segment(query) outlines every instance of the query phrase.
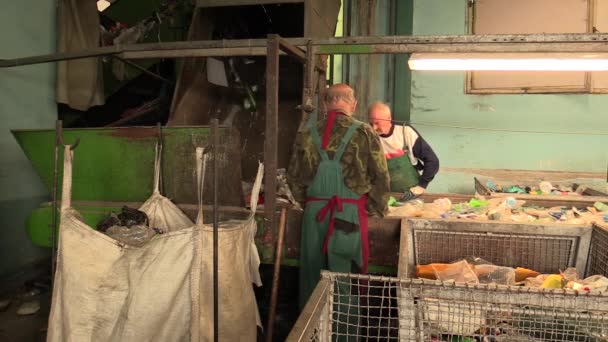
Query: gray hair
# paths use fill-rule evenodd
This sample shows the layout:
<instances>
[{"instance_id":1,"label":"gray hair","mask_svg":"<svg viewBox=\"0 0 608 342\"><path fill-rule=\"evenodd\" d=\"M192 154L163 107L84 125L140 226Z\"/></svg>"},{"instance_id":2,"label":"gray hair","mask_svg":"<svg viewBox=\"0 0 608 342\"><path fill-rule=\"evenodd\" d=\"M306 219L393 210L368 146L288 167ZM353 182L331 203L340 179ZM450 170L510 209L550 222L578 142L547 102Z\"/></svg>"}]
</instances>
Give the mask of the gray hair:
<instances>
[{"instance_id":1,"label":"gray hair","mask_svg":"<svg viewBox=\"0 0 608 342\"><path fill-rule=\"evenodd\" d=\"M376 101L369 105L368 110L368 112L371 112L371 110L376 108L380 109L386 113L388 113L389 117L391 115L391 111L390 106L389 106L385 103L380 101Z\"/></svg>"},{"instance_id":2,"label":"gray hair","mask_svg":"<svg viewBox=\"0 0 608 342\"><path fill-rule=\"evenodd\" d=\"M325 95L325 102L328 103L339 102L337 101L342 100L345 102L349 104L353 104L355 102L354 91L351 89L347 89L343 90L328 90Z\"/></svg>"}]
</instances>

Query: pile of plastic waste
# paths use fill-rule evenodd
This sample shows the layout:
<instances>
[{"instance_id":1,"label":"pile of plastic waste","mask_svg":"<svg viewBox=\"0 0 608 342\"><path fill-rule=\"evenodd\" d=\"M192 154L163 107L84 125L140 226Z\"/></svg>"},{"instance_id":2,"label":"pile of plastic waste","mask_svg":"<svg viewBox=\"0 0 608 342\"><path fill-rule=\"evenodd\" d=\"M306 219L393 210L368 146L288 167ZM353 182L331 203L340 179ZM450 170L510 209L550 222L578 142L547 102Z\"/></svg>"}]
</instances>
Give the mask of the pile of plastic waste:
<instances>
[{"instance_id":1,"label":"pile of plastic waste","mask_svg":"<svg viewBox=\"0 0 608 342\"><path fill-rule=\"evenodd\" d=\"M558 274L541 274L533 270L519 267L515 268L498 266L478 257L469 257L449 264L416 265L416 277L426 279L446 281L452 281L457 283L480 284L492 284L554 289L568 289L589 292L606 292L608 288L608 278L600 275L594 275L581 280L575 268L568 268Z\"/></svg>"},{"instance_id":2,"label":"pile of plastic waste","mask_svg":"<svg viewBox=\"0 0 608 342\"><path fill-rule=\"evenodd\" d=\"M536 185L530 185L530 186L518 184L499 184L492 180L488 180L485 185L487 189L494 193L507 193L520 194L543 195L572 195L579 196L583 194L587 188L585 185L580 185L576 187L572 186L559 185L555 185L547 181L543 181Z\"/></svg>"},{"instance_id":3,"label":"pile of plastic waste","mask_svg":"<svg viewBox=\"0 0 608 342\"><path fill-rule=\"evenodd\" d=\"M111 212L101 221L97 225L97 230L124 244L132 246L141 247L153 237L158 234L163 234L164 230L157 228L149 227L149 223L148 216L142 211L124 206L119 214Z\"/></svg>"},{"instance_id":4,"label":"pile of plastic waste","mask_svg":"<svg viewBox=\"0 0 608 342\"><path fill-rule=\"evenodd\" d=\"M403 203L394 200L389 201L389 216L454 219L468 219L484 221L503 221L529 223L559 223L583 225L588 225L595 222L608 222L608 204L597 202L591 207L582 208L568 207L562 207L544 208L536 206L524 206L526 202L522 200L517 200L511 197L486 199L480 196L467 202L454 204L447 198L436 199L431 203L426 203L419 199Z\"/></svg>"},{"instance_id":5,"label":"pile of plastic waste","mask_svg":"<svg viewBox=\"0 0 608 342\"><path fill-rule=\"evenodd\" d=\"M467 295L462 301L457 299L447 302L430 297L418 300L425 302L421 304L425 309L424 323L432 333L430 340L439 342L508 341L554 341L556 336L565 333L573 337L601 336L600 340L604 341L605 334L594 325L588 326L570 322L567 317L563 320L556 320L553 314L533 316L535 325L529 325L530 317L513 312L489 314L488 306L479 302L473 303ZM498 266L478 257L469 257L447 264L416 265L416 274L418 278L469 284L490 284L528 287L546 289L562 289L566 291L578 291L578 294L585 293L602 294L608 290L608 278L598 275L580 279L575 268L569 268L556 274L541 274L533 270L519 267L515 268ZM558 327L559 333L550 327ZM584 340L567 338L566 340Z\"/></svg>"}]
</instances>

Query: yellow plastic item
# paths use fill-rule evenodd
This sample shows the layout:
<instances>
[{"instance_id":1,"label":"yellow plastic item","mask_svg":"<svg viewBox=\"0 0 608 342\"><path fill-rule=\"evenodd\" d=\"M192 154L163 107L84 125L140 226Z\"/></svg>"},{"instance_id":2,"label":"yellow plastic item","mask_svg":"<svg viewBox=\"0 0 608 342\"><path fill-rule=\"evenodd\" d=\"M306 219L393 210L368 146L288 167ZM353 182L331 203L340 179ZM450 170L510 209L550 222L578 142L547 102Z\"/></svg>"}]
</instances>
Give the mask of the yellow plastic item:
<instances>
[{"instance_id":1,"label":"yellow plastic item","mask_svg":"<svg viewBox=\"0 0 608 342\"><path fill-rule=\"evenodd\" d=\"M563 288L564 284L564 279L562 275L557 275L553 274L555 275L550 275L548 276L540 287L540 288L555 289L559 289Z\"/></svg>"}]
</instances>

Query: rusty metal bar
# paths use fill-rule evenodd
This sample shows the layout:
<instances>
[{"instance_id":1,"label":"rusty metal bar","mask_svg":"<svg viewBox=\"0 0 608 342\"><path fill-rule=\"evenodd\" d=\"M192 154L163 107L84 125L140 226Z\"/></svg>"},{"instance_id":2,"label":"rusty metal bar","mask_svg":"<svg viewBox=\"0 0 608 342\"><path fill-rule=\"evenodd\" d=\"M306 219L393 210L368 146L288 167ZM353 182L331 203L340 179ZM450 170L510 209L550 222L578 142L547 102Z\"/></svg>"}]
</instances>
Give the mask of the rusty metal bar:
<instances>
[{"instance_id":1,"label":"rusty metal bar","mask_svg":"<svg viewBox=\"0 0 608 342\"><path fill-rule=\"evenodd\" d=\"M280 49L286 52L289 56L293 57L302 63L306 63L306 53L303 51L298 47L293 45L288 41L284 38L280 37L278 37Z\"/></svg>"},{"instance_id":2,"label":"rusty metal bar","mask_svg":"<svg viewBox=\"0 0 608 342\"><path fill-rule=\"evenodd\" d=\"M105 47L83 50L75 52L57 53L44 55L40 55L21 58L9 59L4 59L0 60L0 68L13 67L19 66L54 62L77 59L112 55L118 53L118 46L114 47Z\"/></svg>"},{"instance_id":3,"label":"rusty metal bar","mask_svg":"<svg viewBox=\"0 0 608 342\"><path fill-rule=\"evenodd\" d=\"M303 50L299 47L291 44L291 42L284 38L279 37L279 41L280 53L284 52L288 55L294 58L303 64L307 63L308 60L307 55L308 48L312 48L312 41L309 40L306 46L307 50ZM314 70L320 71L325 69L324 66L315 62L313 71Z\"/></svg>"},{"instance_id":4,"label":"rusty metal bar","mask_svg":"<svg viewBox=\"0 0 608 342\"><path fill-rule=\"evenodd\" d=\"M218 272L219 262L219 215L218 192L219 180L218 169L219 171L218 160L220 155L219 150L219 120L215 117L211 122L213 157L212 167L213 171L213 315L214 319L213 321L214 341L219 342L219 276Z\"/></svg>"},{"instance_id":5,"label":"rusty metal bar","mask_svg":"<svg viewBox=\"0 0 608 342\"><path fill-rule=\"evenodd\" d=\"M125 64L135 68L144 73L152 77L162 81L171 85L176 85L173 81L166 78L158 74L154 73L143 67L133 62L124 59L115 55L112 56L112 57Z\"/></svg>"},{"instance_id":6,"label":"rusty metal bar","mask_svg":"<svg viewBox=\"0 0 608 342\"><path fill-rule=\"evenodd\" d=\"M304 73L303 82L304 84L302 94L302 104L300 105L301 113L301 121L297 132L301 132L304 128L307 122L309 113L313 113L315 110L313 100L314 93L313 86L313 82L314 70L312 67L314 61L314 57L313 50L312 41L309 41L307 45L306 57L306 61L304 67Z\"/></svg>"},{"instance_id":7,"label":"rusty metal bar","mask_svg":"<svg viewBox=\"0 0 608 342\"><path fill-rule=\"evenodd\" d=\"M325 110L324 103L324 97L327 84L327 80L326 78L327 72L325 68L317 73L318 81L317 87L318 97L318 111L324 112ZM313 49L317 49L315 48L313 47Z\"/></svg>"},{"instance_id":8,"label":"rusty metal bar","mask_svg":"<svg viewBox=\"0 0 608 342\"><path fill-rule=\"evenodd\" d=\"M274 34L269 34L267 42L266 77L266 114L265 121L264 170L264 203L266 222L266 229L274 230L274 214L276 206L276 176L278 160L278 109L279 99L278 95L279 87L279 53L280 47L279 36Z\"/></svg>"},{"instance_id":9,"label":"rusty metal bar","mask_svg":"<svg viewBox=\"0 0 608 342\"><path fill-rule=\"evenodd\" d=\"M597 33L593 34L552 34L512 35L460 35L357 37L346 37L319 39L313 40L313 46L320 47L316 54L389 54L427 52L446 53L471 52L608 52L608 34ZM0 60L0 68L61 61L65 60L121 54L122 58L128 59L143 58L169 58L240 55L263 55L267 39L242 39L240 40L224 40L190 41L121 45L89 49L80 51L59 53L21 58ZM309 38L286 38L282 41L304 50Z\"/></svg>"},{"instance_id":10,"label":"rusty metal bar","mask_svg":"<svg viewBox=\"0 0 608 342\"><path fill-rule=\"evenodd\" d=\"M197 57L218 57L241 56L266 56L266 47L235 47L233 48L195 48L189 49L167 50L128 51L121 53L120 56L125 59L138 59L161 58L174 58Z\"/></svg>"},{"instance_id":11,"label":"rusty metal bar","mask_svg":"<svg viewBox=\"0 0 608 342\"><path fill-rule=\"evenodd\" d=\"M266 4L274 4L297 3L301 3L305 1L303 0L250 0L196 0L196 7L216 7L239 6L257 5Z\"/></svg>"},{"instance_id":12,"label":"rusty metal bar","mask_svg":"<svg viewBox=\"0 0 608 342\"><path fill-rule=\"evenodd\" d=\"M57 120L56 123L55 139L54 160L53 186L52 201L52 222L51 226L52 230L51 235L52 242L51 275L51 284L54 285L54 280L56 268L57 248L58 218L57 220L58 200L58 169L59 151L60 145L62 148L62 129L63 127L62 120Z\"/></svg>"},{"instance_id":13,"label":"rusty metal bar","mask_svg":"<svg viewBox=\"0 0 608 342\"><path fill-rule=\"evenodd\" d=\"M265 341L270 342L272 341L274 326L277 302L278 300L278 294L280 275L280 269L282 256L283 244L286 227L286 222L287 208L283 207L281 210L278 232L278 237L276 245L274 267L271 292L271 296L267 327L266 337Z\"/></svg>"}]
</instances>

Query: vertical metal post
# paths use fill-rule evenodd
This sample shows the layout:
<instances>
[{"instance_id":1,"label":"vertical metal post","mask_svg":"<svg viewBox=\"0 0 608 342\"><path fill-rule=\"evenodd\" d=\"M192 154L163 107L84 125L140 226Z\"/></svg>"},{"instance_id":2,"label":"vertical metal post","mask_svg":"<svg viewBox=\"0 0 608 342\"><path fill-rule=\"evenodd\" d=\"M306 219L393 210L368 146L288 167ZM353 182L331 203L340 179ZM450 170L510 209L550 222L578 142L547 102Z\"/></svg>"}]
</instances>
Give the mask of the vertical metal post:
<instances>
[{"instance_id":1,"label":"vertical metal post","mask_svg":"<svg viewBox=\"0 0 608 342\"><path fill-rule=\"evenodd\" d=\"M269 34L267 42L266 77L266 101L265 134L264 157L265 166L264 169L265 173L264 178L264 202L266 221L265 229L270 229L274 230L274 218L276 203L276 175L278 160L278 109L279 99L278 95L279 81L279 36L274 34Z\"/></svg>"},{"instance_id":2,"label":"vertical metal post","mask_svg":"<svg viewBox=\"0 0 608 342\"><path fill-rule=\"evenodd\" d=\"M62 120L57 120L56 123L55 142L54 157L54 166L52 196L53 205L52 212L52 225L51 223L52 232L51 236L52 240L51 281L51 284L54 284L54 279L56 268L57 246L57 239L58 221L57 217L58 205L58 174L59 152L59 148L63 146L62 131Z\"/></svg>"},{"instance_id":3,"label":"vertical metal post","mask_svg":"<svg viewBox=\"0 0 608 342\"><path fill-rule=\"evenodd\" d=\"M325 70L317 72L318 79L318 83L317 87L318 95L317 113L321 113L325 114L326 109L324 103L324 96L327 84L326 75L327 71L324 66L323 66ZM320 54L319 57L321 59L322 56Z\"/></svg>"},{"instance_id":4,"label":"vertical metal post","mask_svg":"<svg viewBox=\"0 0 608 342\"><path fill-rule=\"evenodd\" d=\"M306 59L304 67L304 72L303 83L304 83L302 95L301 116L301 120L298 131L302 132L308 120L308 113L314 112L313 108L314 84L315 58L313 45L310 39L307 44Z\"/></svg>"},{"instance_id":5,"label":"vertical metal post","mask_svg":"<svg viewBox=\"0 0 608 342\"><path fill-rule=\"evenodd\" d=\"M278 296L279 283L280 277L280 270L281 262L286 221L287 208L284 206L281 210L280 219L278 229L278 239L276 245L274 268L272 283L270 305L267 324L266 338L265 341L270 342L272 341Z\"/></svg>"},{"instance_id":6,"label":"vertical metal post","mask_svg":"<svg viewBox=\"0 0 608 342\"><path fill-rule=\"evenodd\" d=\"M212 167L213 171L213 293L214 299L213 303L214 325L214 341L218 342L219 338L219 306L218 300L219 296L218 291L218 251L219 245L218 232L219 226L218 193L218 166L219 150L218 152L219 144L219 123L218 119L212 119L211 122L213 157Z\"/></svg>"}]
</instances>

